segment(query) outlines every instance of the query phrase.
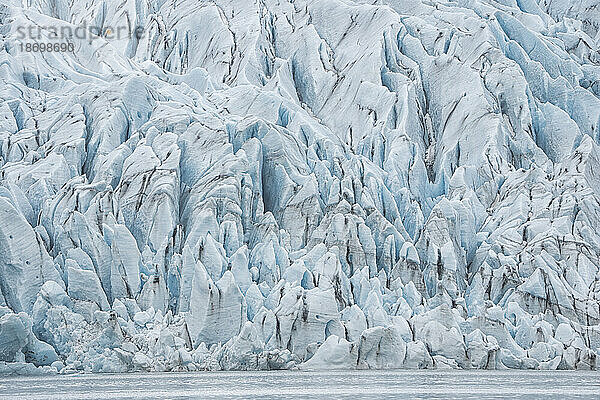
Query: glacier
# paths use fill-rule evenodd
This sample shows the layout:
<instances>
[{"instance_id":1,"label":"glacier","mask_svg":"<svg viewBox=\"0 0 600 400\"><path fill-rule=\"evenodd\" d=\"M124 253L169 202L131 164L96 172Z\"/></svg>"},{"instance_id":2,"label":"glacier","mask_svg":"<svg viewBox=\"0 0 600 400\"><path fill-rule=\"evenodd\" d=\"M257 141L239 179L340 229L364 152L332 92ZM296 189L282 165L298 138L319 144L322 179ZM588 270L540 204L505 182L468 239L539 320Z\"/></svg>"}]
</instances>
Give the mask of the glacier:
<instances>
[{"instance_id":1,"label":"glacier","mask_svg":"<svg viewBox=\"0 0 600 400\"><path fill-rule=\"evenodd\" d=\"M453 368L470 369L597 369L600 365L600 8L599 0L159 0L2 0L0 7L0 353L0 374L213 370ZM23 27L33 27L41 42L53 42L53 29L100 26L99 36L68 37L74 52L24 51ZM110 39L107 27L140 27L144 34Z\"/></svg>"}]
</instances>

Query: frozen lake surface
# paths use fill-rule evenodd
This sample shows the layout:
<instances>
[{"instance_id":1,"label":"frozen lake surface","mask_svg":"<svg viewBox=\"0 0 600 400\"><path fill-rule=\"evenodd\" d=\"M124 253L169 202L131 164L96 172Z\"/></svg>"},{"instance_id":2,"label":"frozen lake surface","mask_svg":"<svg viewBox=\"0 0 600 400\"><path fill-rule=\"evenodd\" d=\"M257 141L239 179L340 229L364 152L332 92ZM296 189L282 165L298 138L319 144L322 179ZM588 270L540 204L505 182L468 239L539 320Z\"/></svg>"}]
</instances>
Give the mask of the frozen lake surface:
<instances>
[{"instance_id":1,"label":"frozen lake surface","mask_svg":"<svg viewBox=\"0 0 600 400\"><path fill-rule=\"evenodd\" d=\"M576 398L600 398L600 375L596 372L568 371L475 371L404 370L400 371L336 371L302 372L279 371L263 372L225 372L99 375L82 375L39 377L0 377L0 399L163 399L218 398L237 399L250 398L273 399L279 398L292 399L314 398L371 399L419 398L426 399L507 399L536 398L553 399Z\"/></svg>"}]
</instances>

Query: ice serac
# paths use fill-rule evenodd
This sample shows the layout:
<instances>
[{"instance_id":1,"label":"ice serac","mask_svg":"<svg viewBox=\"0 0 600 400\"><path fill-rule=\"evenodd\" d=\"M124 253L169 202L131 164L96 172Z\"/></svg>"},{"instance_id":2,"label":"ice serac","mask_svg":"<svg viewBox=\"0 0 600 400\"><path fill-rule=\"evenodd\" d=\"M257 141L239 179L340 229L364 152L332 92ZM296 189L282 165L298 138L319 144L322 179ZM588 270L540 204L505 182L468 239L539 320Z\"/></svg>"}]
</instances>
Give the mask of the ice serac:
<instances>
[{"instance_id":1,"label":"ice serac","mask_svg":"<svg viewBox=\"0 0 600 400\"><path fill-rule=\"evenodd\" d=\"M16 312L31 312L38 292L44 282L50 280L62 282L47 251L40 238L23 215L6 197L0 197L0 287L5 304Z\"/></svg>"},{"instance_id":2,"label":"ice serac","mask_svg":"<svg viewBox=\"0 0 600 400\"><path fill-rule=\"evenodd\" d=\"M4 306L0 311L0 352L1 361L8 362L23 362L32 363L39 366L49 366L59 360L54 348L47 343L39 340L32 332L32 321L30 316L23 312L16 314L13 313Z\"/></svg>"},{"instance_id":3,"label":"ice serac","mask_svg":"<svg viewBox=\"0 0 600 400\"><path fill-rule=\"evenodd\" d=\"M600 3L596 0L445 1L339 0L262 0L258 2L222 0L76 1L12 0L0 5L0 344L0 373L41 373L281 369L504 368L543 369L598 369L600 356ZM86 25L94 36L70 38L75 52L22 51L28 43L57 41L55 34ZM35 38L21 37L28 26L34 28Z\"/></svg>"}]
</instances>

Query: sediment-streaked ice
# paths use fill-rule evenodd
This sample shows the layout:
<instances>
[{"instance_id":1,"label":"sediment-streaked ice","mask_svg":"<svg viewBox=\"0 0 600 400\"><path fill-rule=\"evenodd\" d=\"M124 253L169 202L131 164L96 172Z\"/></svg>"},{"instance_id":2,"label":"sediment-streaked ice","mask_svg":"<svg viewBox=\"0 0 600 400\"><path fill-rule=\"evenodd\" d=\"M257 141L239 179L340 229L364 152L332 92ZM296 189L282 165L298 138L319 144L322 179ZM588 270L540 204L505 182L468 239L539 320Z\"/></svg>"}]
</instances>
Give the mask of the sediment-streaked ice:
<instances>
[{"instance_id":1,"label":"sediment-streaked ice","mask_svg":"<svg viewBox=\"0 0 600 400\"><path fill-rule=\"evenodd\" d=\"M600 350L600 5L597 0L458 1L314 0L241 2L224 0L70 2L12 0L0 7L0 363L8 373L171 371L280 369L505 368L542 369L596 369ZM132 25L143 30L142 36L69 38L75 52L27 52L20 47L30 41L53 42L52 31L84 25L115 29ZM40 39L22 38L23 27L40 26Z\"/></svg>"}]
</instances>

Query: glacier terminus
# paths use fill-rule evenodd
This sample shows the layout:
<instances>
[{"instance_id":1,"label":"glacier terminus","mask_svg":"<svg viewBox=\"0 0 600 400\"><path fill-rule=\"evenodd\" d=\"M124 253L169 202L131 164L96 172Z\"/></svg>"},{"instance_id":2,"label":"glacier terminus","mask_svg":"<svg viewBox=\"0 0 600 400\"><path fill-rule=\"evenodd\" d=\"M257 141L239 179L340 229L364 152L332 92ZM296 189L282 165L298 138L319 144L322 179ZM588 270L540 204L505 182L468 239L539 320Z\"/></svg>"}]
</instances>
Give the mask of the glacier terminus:
<instances>
[{"instance_id":1,"label":"glacier terminus","mask_svg":"<svg viewBox=\"0 0 600 400\"><path fill-rule=\"evenodd\" d=\"M0 11L0 374L286 369L598 369L600 359L600 0L1 0Z\"/></svg>"}]
</instances>

